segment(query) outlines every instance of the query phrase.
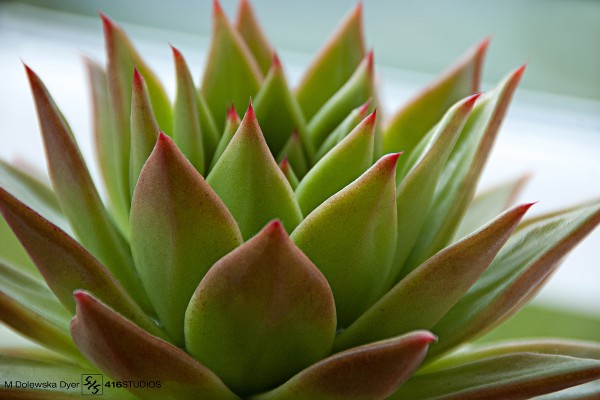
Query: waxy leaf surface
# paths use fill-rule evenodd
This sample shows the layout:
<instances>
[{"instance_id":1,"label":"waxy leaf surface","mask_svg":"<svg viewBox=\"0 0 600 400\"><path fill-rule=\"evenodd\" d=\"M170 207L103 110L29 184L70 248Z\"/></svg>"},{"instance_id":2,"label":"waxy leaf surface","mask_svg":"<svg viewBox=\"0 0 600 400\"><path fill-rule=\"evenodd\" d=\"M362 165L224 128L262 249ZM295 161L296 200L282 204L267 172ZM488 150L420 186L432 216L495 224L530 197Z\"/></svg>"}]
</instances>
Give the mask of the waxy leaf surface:
<instances>
[{"instance_id":1,"label":"waxy leaf surface","mask_svg":"<svg viewBox=\"0 0 600 400\"><path fill-rule=\"evenodd\" d=\"M236 18L235 27L253 55L263 74L267 74L271 65L273 50L262 30L249 1L247 0L240 0Z\"/></svg>"}]
</instances>

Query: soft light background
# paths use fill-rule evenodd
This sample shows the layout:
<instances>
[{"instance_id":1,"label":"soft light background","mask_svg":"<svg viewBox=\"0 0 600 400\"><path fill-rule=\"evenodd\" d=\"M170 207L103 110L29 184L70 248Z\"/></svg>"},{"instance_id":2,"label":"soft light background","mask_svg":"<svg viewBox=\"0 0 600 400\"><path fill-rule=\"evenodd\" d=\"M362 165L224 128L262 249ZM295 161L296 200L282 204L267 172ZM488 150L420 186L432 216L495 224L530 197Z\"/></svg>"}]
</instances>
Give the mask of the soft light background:
<instances>
[{"instance_id":1,"label":"soft light background","mask_svg":"<svg viewBox=\"0 0 600 400\"><path fill-rule=\"evenodd\" d=\"M459 1L368 1L364 3L367 42L374 50L384 100L388 113L401 104L472 45L488 35L492 37L484 72L484 90L491 87L508 72L526 62L528 66L521 87L517 92L483 179L483 187L525 173L533 173L532 178L520 201L539 201L532 213L539 213L600 197L600 1L509 0L501 2ZM46 83L71 125L88 160L93 160L87 82L81 60L83 54L103 61L103 40L97 10L101 10L123 25L144 57L161 76L170 93L174 92L174 75L169 43L181 49L199 81L210 32L211 1L204 0L164 2L156 0L104 1L54 0L0 1L0 157L44 169L44 157L35 114L21 60L34 69ZM267 34L279 52L289 78L293 83L340 18L355 5L355 1L278 1L254 0L253 4ZM600 317L600 231L596 231L568 257L563 266L535 301ZM234 15L235 1L222 1L230 17ZM89 163L97 179L96 165Z\"/></svg>"}]
</instances>

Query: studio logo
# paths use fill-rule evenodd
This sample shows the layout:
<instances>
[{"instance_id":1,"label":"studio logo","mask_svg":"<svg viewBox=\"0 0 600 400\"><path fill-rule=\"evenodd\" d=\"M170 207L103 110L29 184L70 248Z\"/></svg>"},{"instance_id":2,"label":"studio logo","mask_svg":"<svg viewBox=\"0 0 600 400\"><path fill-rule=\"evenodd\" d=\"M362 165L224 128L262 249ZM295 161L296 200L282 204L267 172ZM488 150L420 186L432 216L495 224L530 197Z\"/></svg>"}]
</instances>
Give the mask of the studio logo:
<instances>
[{"instance_id":1,"label":"studio logo","mask_svg":"<svg viewBox=\"0 0 600 400\"><path fill-rule=\"evenodd\" d=\"M81 380L81 395L103 395L103 374L85 374L87 375L82 375Z\"/></svg>"}]
</instances>

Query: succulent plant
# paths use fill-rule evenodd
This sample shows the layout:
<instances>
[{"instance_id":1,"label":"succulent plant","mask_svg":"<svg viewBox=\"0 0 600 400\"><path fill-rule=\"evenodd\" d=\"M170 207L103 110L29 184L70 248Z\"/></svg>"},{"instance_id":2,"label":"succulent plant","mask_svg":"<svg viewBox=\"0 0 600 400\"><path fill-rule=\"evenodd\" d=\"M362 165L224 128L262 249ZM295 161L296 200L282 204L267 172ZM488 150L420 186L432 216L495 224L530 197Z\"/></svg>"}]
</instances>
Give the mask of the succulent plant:
<instances>
[{"instance_id":1,"label":"succulent plant","mask_svg":"<svg viewBox=\"0 0 600 400\"><path fill-rule=\"evenodd\" d=\"M0 268L0 320L49 350L1 349L0 368L2 377L32 383L24 388L0 387L1 398L58 399L79 397L79 389L35 385L39 380L78 380L81 374L106 374L104 396L111 398L174 399L328 399L525 398L559 391L600 378L600 345L591 342L543 339L464 347L514 314L538 292L566 254L600 223L600 204L593 203L521 221L531 204L507 207L522 183L521 178L474 197L476 186L524 67L514 70L490 92L477 94L487 40L481 42L383 124L374 81L373 53L364 50L360 5L349 14L316 57L295 89L289 87L281 64L261 30L248 2L241 0L236 24L230 23L216 1L214 5L212 44L198 91L182 54L173 47L177 89L174 105L120 27L102 15L108 61L105 69L87 60L92 92L96 148L108 198L106 206L96 189L69 126L38 76L26 67L40 123L52 188L26 171L1 162L0 210L10 230L3 223ZM235 110L253 99L241 120ZM600 396L598 386L585 393ZM560 392L557 396L575 396L578 392Z\"/></svg>"}]
</instances>

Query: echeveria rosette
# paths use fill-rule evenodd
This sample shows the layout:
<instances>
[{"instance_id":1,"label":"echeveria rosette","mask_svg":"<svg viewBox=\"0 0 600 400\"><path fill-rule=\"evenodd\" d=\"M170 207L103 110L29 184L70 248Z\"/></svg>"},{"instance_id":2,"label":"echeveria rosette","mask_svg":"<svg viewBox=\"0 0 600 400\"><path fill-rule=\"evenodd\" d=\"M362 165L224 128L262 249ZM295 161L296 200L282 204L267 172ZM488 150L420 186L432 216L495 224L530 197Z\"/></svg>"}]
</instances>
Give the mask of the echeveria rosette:
<instances>
[{"instance_id":1,"label":"echeveria rosette","mask_svg":"<svg viewBox=\"0 0 600 400\"><path fill-rule=\"evenodd\" d=\"M374 53L365 51L360 4L345 18L294 89L288 84L282 63L266 39L247 0L242 0L235 23L230 23L217 1L214 6L214 29L207 65L198 90L182 53L173 47L177 92L173 103L120 27L102 14L108 61L106 69L86 59L92 90L95 142L109 203L105 205L92 181L71 130L38 76L26 66L44 139L52 188L23 170L0 161L0 320L48 350L0 349L0 375L16 380L79 379L81 373L100 372L117 381L161 381L161 388L105 388L105 397L119 399L328 399L525 398L553 392L558 396L600 396L599 386L576 386L600 378L599 343L542 339L461 348L510 317L538 292L566 254L600 223L600 204L593 203L522 221L531 204L511 205L524 177L473 198L478 180L524 68L518 68L487 93L477 94L487 39L474 48L382 125L374 79ZM0 398L57 399L77 398L73 391L0 388ZM235 110L253 98L242 119Z\"/></svg>"}]
</instances>

